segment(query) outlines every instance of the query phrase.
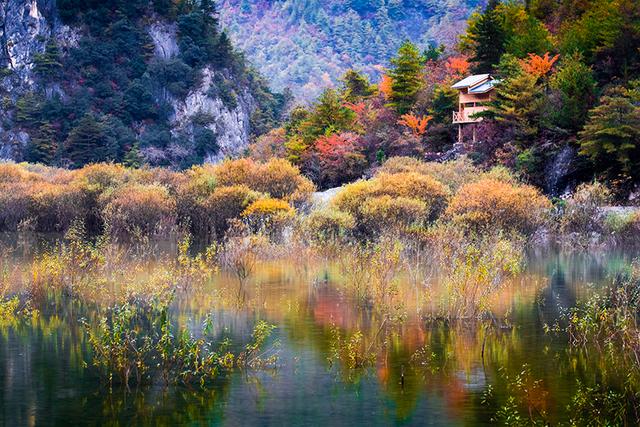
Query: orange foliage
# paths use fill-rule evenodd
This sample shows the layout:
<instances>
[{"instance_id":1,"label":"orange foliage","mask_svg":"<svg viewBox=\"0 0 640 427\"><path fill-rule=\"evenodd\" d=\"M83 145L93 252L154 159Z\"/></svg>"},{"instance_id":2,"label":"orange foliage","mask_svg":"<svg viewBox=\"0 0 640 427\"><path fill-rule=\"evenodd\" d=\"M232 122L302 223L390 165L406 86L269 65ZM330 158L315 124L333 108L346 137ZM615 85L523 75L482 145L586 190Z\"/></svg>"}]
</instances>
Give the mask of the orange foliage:
<instances>
[{"instance_id":1,"label":"orange foliage","mask_svg":"<svg viewBox=\"0 0 640 427\"><path fill-rule=\"evenodd\" d=\"M398 123L399 124L406 126L412 130L414 136L418 137L425 134L428 123L432 118L431 116L424 116L418 117L413 114L406 114L402 115Z\"/></svg>"},{"instance_id":2,"label":"orange foliage","mask_svg":"<svg viewBox=\"0 0 640 427\"><path fill-rule=\"evenodd\" d=\"M542 56L536 54L530 53L527 59L523 59L519 61L521 66L526 73L539 77L546 75L550 71L554 64L558 59L560 55L557 55L550 57L549 51Z\"/></svg>"},{"instance_id":3,"label":"orange foliage","mask_svg":"<svg viewBox=\"0 0 640 427\"><path fill-rule=\"evenodd\" d=\"M456 223L477 231L495 229L512 230L527 234L534 231L542 222L545 214L551 207L550 201L534 187L526 185L518 185L492 178L485 178L478 181L464 185L452 199L446 211L446 215Z\"/></svg>"},{"instance_id":4,"label":"orange foliage","mask_svg":"<svg viewBox=\"0 0 640 427\"><path fill-rule=\"evenodd\" d=\"M392 88L393 82L392 78L387 75L383 75L381 81L379 85L379 91L388 99L391 97L392 93Z\"/></svg>"},{"instance_id":5,"label":"orange foliage","mask_svg":"<svg viewBox=\"0 0 640 427\"><path fill-rule=\"evenodd\" d=\"M452 57L447 60L446 67L448 71L452 74L458 75L462 76L468 73L470 68L470 65L466 58L461 56L457 57Z\"/></svg>"},{"instance_id":6,"label":"orange foliage","mask_svg":"<svg viewBox=\"0 0 640 427\"><path fill-rule=\"evenodd\" d=\"M357 123L360 127L361 131L362 130L366 129L368 125L376 120L378 113L374 107L369 103L362 102L356 103L348 103L350 102L344 104L344 107L347 108L355 113L357 117Z\"/></svg>"}]
</instances>

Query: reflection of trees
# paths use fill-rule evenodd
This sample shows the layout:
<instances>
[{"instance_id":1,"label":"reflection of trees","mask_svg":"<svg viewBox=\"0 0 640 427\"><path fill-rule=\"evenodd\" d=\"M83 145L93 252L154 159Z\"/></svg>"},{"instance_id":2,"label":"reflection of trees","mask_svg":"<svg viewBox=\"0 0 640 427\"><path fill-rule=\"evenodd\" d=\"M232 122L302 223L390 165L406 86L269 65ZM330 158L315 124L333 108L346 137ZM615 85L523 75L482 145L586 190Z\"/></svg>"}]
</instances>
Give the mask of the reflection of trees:
<instances>
[{"instance_id":1,"label":"reflection of trees","mask_svg":"<svg viewBox=\"0 0 640 427\"><path fill-rule=\"evenodd\" d=\"M219 402L224 401L228 393L229 381L221 379L206 388L170 387L166 389L152 385L136 389L130 394L120 387L111 390L102 383L95 372L84 368L84 361L90 360L90 350L84 331L74 317L65 318L55 315L46 315L15 328L0 329L0 419L7 425L28 425L33 422L71 425L94 424L129 424L131 414L135 412L138 423L146 425L179 425L205 419L214 423L223 419L223 406Z\"/></svg>"}]
</instances>

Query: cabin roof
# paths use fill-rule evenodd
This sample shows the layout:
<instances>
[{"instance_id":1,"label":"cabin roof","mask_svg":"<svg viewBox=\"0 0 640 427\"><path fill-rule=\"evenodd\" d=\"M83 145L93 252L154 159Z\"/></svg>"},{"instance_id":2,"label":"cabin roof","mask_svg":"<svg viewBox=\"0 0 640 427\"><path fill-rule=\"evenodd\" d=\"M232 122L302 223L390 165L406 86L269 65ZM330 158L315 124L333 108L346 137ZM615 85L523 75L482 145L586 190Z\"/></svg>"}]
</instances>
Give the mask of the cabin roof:
<instances>
[{"instance_id":1,"label":"cabin roof","mask_svg":"<svg viewBox=\"0 0 640 427\"><path fill-rule=\"evenodd\" d=\"M473 86L468 89L468 93L473 94L479 94L488 92L493 89L495 85L498 81L496 80L488 80L475 86Z\"/></svg>"},{"instance_id":2,"label":"cabin roof","mask_svg":"<svg viewBox=\"0 0 640 427\"><path fill-rule=\"evenodd\" d=\"M479 74L477 75L472 75L465 78L454 84L451 88L458 89L463 89L475 86L484 81L490 79L490 74Z\"/></svg>"}]
</instances>

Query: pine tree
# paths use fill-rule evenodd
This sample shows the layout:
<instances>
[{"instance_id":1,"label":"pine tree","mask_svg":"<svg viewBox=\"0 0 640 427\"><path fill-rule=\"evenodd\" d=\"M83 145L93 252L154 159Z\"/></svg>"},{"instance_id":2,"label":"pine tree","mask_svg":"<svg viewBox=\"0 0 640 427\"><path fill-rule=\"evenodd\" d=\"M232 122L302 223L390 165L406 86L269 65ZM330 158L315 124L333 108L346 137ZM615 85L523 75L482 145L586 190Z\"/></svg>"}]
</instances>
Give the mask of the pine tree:
<instances>
[{"instance_id":1,"label":"pine tree","mask_svg":"<svg viewBox=\"0 0 640 427\"><path fill-rule=\"evenodd\" d=\"M588 111L593 104L595 97L595 92L596 82L591 68L582 62L582 55L575 53L564 58L558 71L555 75L552 81L552 87L560 92L562 104L560 111L557 112L559 125L567 129L576 131L581 128L586 119Z\"/></svg>"},{"instance_id":2,"label":"pine tree","mask_svg":"<svg viewBox=\"0 0 640 427\"><path fill-rule=\"evenodd\" d=\"M89 163L104 160L104 156L106 140L103 125L91 114L89 113L82 117L69 134L65 142L65 148L67 156L75 168Z\"/></svg>"},{"instance_id":3,"label":"pine tree","mask_svg":"<svg viewBox=\"0 0 640 427\"><path fill-rule=\"evenodd\" d=\"M332 89L327 89L322 93L308 119L300 125L301 130L305 143L311 143L320 136L325 135L344 130L350 130L353 124L355 118L353 112L344 106L337 92Z\"/></svg>"},{"instance_id":4,"label":"pine tree","mask_svg":"<svg viewBox=\"0 0 640 427\"><path fill-rule=\"evenodd\" d=\"M26 160L33 163L40 163L48 165L53 164L55 157L57 146L55 138L56 138L56 132L53 126L49 122L45 122L40 125L36 132L34 132L27 148Z\"/></svg>"},{"instance_id":5,"label":"pine tree","mask_svg":"<svg viewBox=\"0 0 640 427\"><path fill-rule=\"evenodd\" d=\"M485 10L473 27L471 27L469 37L474 45L474 53L472 59L476 64L474 71L480 73L488 73L492 71L494 66L498 64L502 55L505 51L506 35L504 27L504 21L502 16L497 8L500 3L499 0L489 0Z\"/></svg>"},{"instance_id":6,"label":"pine tree","mask_svg":"<svg viewBox=\"0 0 640 427\"><path fill-rule=\"evenodd\" d=\"M35 54L33 59L34 63L34 71L45 79L50 79L56 77L60 72L62 68L61 55L58 47L54 40L51 40L47 42L44 53Z\"/></svg>"},{"instance_id":7,"label":"pine tree","mask_svg":"<svg viewBox=\"0 0 640 427\"><path fill-rule=\"evenodd\" d=\"M640 96L633 95L631 91L621 87L616 87L609 90L606 95L602 97L600 105L590 110L588 121L584 128L579 134L580 153L591 160L596 171L604 173L612 177L624 174L636 178L640 177Z\"/></svg>"},{"instance_id":8,"label":"pine tree","mask_svg":"<svg viewBox=\"0 0 640 427\"><path fill-rule=\"evenodd\" d=\"M416 46L407 40L400 48L396 57L391 60L392 68L388 71L392 81L391 106L395 109L398 114L406 114L412 109L415 103L418 93L423 86L422 74L422 70L424 60Z\"/></svg>"},{"instance_id":9,"label":"pine tree","mask_svg":"<svg viewBox=\"0 0 640 427\"><path fill-rule=\"evenodd\" d=\"M139 144L136 142L126 154L123 160L123 164L128 167L134 168L138 168L143 164L143 159L139 148Z\"/></svg>"},{"instance_id":10,"label":"pine tree","mask_svg":"<svg viewBox=\"0 0 640 427\"><path fill-rule=\"evenodd\" d=\"M540 120L544 104L544 94L536 76L522 72L512 78L505 81L497 86L495 99L491 105L490 113L499 123L513 131L516 140L522 147L529 144L533 136L537 135L540 129Z\"/></svg>"},{"instance_id":11,"label":"pine tree","mask_svg":"<svg viewBox=\"0 0 640 427\"><path fill-rule=\"evenodd\" d=\"M350 69L345 73L341 79L344 85L343 92L343 98L349 102L354 102L365 97L371 96L373 93L373 89L367 77L352 69Z\"/></svg>"}]
</instances>

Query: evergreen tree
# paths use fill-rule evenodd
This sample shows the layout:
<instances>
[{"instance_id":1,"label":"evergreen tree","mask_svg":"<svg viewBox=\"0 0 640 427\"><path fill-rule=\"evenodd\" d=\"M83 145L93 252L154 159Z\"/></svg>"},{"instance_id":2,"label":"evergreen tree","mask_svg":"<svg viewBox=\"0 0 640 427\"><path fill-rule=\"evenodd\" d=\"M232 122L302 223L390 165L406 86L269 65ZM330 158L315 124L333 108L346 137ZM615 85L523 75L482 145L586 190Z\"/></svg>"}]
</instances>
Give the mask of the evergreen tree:
<instances>
[{"instance_id":1,"label":"evergreen tree","mask_svg":"<svg viewBox=\"0 0 640 427\"><path fill-rule=\"evenodd\" d=\"M55 157L57 148L56 139L56 132L53 126L48 122L44 122L32 135L32 137L27 148L26 159L29 162L49 165L53 164Z\"/></svg>"},{"instance_id":2,"label":"evergreen tree","mask_svg":"<svg viewBox=\"0 0 640 427\"><path fill-rule=\"evenodd\" d=\"M611 89L603 96L599 105L590 111L588 121L584 128L579 134L580 153L590 159L596 171L612 177L623 175L640 178L640 95L621 87L616 87Z\"/></svg>"},{"instance_id":3,"label":"evergreen tree","mask_svg":"<svg viewBox=\"0 0 640 427\"><path fill-rule=\"evenodd\" d=\"M512 78L505 81L497 86L495 100L491 103L490 114L501 124L512 131L521 148L530 145L532 137L538 134L540 127L540 121L545 100L543 90L538 84L537 76L522 72Z\"/></svg>"},{"instance_id":4,"label":"evergreen tree","mask_svg":"<svg viewBox=\"0 0 640 427\"><path fill-rule=\"evenodd\" d=\"M557 112L558 124L562 127L575 131L579 130L585 122L588 111L593 104L595 97L595 91L596 83L591 68L582 62L582 55L575 53L564 58L558 71L555 75L552 81L552 87L560 92L561 102L561 109Z\"/></svg>"},{"instance_id":5,"label":"evergreen tree","mask_svg":"<svg viewBox=\"0 0 640 427\"><path fill-rule=\"evenodd\" d=\"M65 142L65 148L66 154L72 165L76 167L80 167L88 163L97 162L101 161L105 159L106 143L106 139L103 125L92 114L88 113L78 121L77 125L71 130Z\"/></svg>"},{"instance_id":6,"label":"evergreen tree","mask_svg":"<svg viewBox=\"0 0 640 427\"><path fill-rule=\"evenodd\" d=\"M56 77L62 69L61 56L60 52L55 40L52 39L47 42L44 53L35 54L33 59L34 63L34 71L45 79L51 79Z\"/></svg>"},{"instance_id":7,"label":"evergreen tree","mask_svg":"<svg viewBox=\"0 0 640 427\"><path fill-rule=\"evenodd\" d=\"M458 107L458 92L450 87L450 85L436 85L433 92L432 103L430 114L432 116L435 123L450 124L452 121L452 117L451 112L456 110Z\"/></svg>"},{"instance_id":8,"label":"evergreen tree","mask_svg":"<svg viewBox=\"0 0 640 427\"><path fill-rule=\"evenodd\" d=\"M309 144L314 142L319 136L326 135L344 130L350 130L353 124L355 114L344 106L337 92L332 89L327 89L322 93L307 120L300 124L300 128L304 141Z\"/></svg>"},{"instance_id":9,"label":"evergreen tree","mask_svg":"<svg viewBox=\"0 0 640 427\"><path fill-rule=\"evenodd\" d=\"M423 86L422 73L422 69L424 60L416 46L407 40L400 48L396 57L391 60L392 68L388 71L392 81L391 106L395 109L398 114L406 114L412 109L416 101L418 93Z\"/></svg>"},{"instance_id":10,"label":"evergreen tree","mask_svg":"<svg viewBox=\"0 0 640 427\"><path fill-rule=\"evenodd\" d=\"M343 86L343 98L349 102L355 102L360 99L373 95L373 89L367 77L352 69L350 69L345 73L341 79Z\"/></svg>"},{"instance_id":11,"label":"evergreen tree","mask_svg":"<svg viewBox=\"0 0 640 427\"><path fill-rule=\"evenodd\" d=\"M143 158L139 148L139 144L135 143L127 152L123 160L123 164L128 167L135 168L139 168L142 164L144 159Z\"/></svg>"},{"instance_id":12,"label":"evergreen tree","mask_svg":"<svg viewBox=\"0 0 640 427\"><path fill-rule=\"evenodd\" d=\"M434 44L429 43L426 49L424 50L423 55L425 62L432 61L437 61L445 51L445 46L443 45L438 46Z\"/></svg>"},{"instance_id":13,"label":"evergreen tree","mask_svg":"<svg viewBox=\"0 0 640 427\"><path fill-rule=\"evenodd\" d=\"M492 71L494 66L498 64L502 55L505 51L506 33L503 24L503 18L498 9L499 0L489 0L484 12L479 18L473 27L470 27L468 36L474 45L474 50L472 60L475 64L474 71L480 73L488 73Z\"/></svg>"}]
</instances>

